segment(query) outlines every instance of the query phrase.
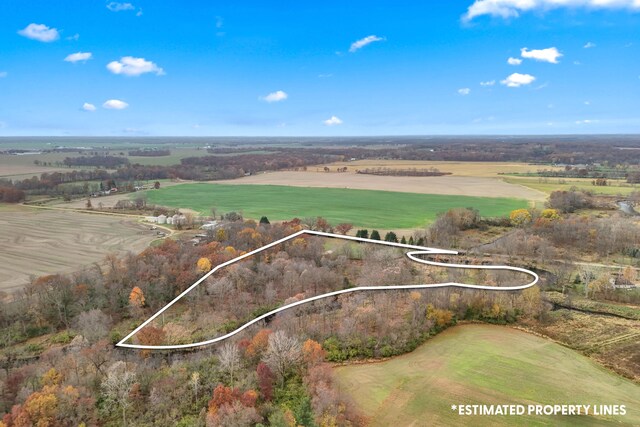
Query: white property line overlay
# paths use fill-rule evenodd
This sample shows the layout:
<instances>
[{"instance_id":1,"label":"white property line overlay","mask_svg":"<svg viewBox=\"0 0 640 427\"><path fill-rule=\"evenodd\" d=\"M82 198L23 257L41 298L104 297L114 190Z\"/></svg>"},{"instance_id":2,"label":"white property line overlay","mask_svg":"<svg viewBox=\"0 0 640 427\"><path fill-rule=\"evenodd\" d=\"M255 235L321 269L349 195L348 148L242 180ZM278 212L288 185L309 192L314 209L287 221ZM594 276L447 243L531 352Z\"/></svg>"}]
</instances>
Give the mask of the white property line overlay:
<instances>
[{"instance_id":1,"label":"white property line overlay","mask_svg":"<svg viewBox=\"0 0 640 427\"><path fill-rule=\"evenodd\" d=\"M272 315L297 306L325 298L352 292L362 291L403 290L448 287L455 287L497 291L510 291L523 290L533 286L539 281L539 276L534 272L523 268L508 266L498 266L451 264L432 261L417 258L418 255L441 255L445 254L458 255L457 251L417 246L350 236L310 230L302 230L297 232L216 266L188 288L121 340L116 346L136 349L155 350L168 350L192 348L220 342L237 334L252 325ZM443 267L470 269L510 270L527 274L534 279L526 285L502 287L467 284L453 282L433 284L377 286L363 286L345 289L327 293L308 298L285 305L259 316L224 335L208 340L196 343L175 345L141 345L125 343L129 339L159 316L184 296L218 270L304 234L349 240L417 250L405 253L408 258L418 263Z\"/></svg>"}]
</instances>

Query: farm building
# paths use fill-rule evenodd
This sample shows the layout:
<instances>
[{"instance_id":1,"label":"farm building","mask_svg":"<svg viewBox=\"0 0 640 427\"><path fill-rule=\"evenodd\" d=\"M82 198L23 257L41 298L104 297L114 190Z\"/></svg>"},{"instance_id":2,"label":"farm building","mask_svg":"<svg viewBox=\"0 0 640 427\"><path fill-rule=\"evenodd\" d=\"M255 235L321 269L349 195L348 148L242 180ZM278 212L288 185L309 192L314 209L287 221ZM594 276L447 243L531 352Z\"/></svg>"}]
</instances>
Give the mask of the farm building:
<instances>
[{"instance_id":1,"label":"farm building","mask_svg":"<svg viewBox=\"0 0 640 427\"><path fill-rule=\"evenodd\" d=\"M167 223L167 216L163 215L161 215L157 217L157 223L159 224L163 224Z\"/></svg>"},{"instance_id":2,"label":"farm building","mask_svg":"<svg viewBox=\"0 0 640 427\"><path fill-rule=\"evenodd\" d=\"M208 222L204 224L199 228L206 230L211 230L215 229L219 225L217 221L208 221Z\"/></svg>"},{"instance_id":3,"label":"farm building","mask_svg":"<svg viewBox=\"0 0 640 427\"><path fill-rule=\"evenodd\" d=\"M176 225L182 225L186 224L186 216L181 214L180 215L176 214L174 215L173 216L173 224Z\"/></svg>"},{"instance_id":4,"label":"farm building","mask_svg":"<svg viewBox=\"0 0 640 427\"><path fill-rule=\"evenodd\" d=\"M617 289L624 289L629 290L634 289L639 286L621 275L616 274L608 280L612 288Z\"/></svg>"}]
</instances>

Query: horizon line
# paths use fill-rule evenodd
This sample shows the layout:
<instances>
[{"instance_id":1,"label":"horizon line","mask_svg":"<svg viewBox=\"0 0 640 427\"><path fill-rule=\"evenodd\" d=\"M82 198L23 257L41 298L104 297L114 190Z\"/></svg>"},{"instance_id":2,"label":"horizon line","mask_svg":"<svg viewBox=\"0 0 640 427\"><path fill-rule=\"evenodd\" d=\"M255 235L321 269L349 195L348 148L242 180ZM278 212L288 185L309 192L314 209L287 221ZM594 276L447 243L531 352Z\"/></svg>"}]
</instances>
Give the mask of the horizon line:
<instances>
[{"instance_id":1,"label":"horizon line","mask_svg":"<svg viewBox=\"0 0 640 427\"><path fill-rule=\"evenodd\" d=\"M492 133L456 134L452 133L444 134L389 134L367 135L143 135L139 134L135 135L0 135L0 139L13 138L126 138L130 139L143 138L255 138L311 138L324 139L347 138L380 138L384 137L393 138L447 138L451 137L464 138L487 137L545 137L596 136L636 136L640 137L640 131L636 133L529 133Z\"/></svg>"}]
</instances>

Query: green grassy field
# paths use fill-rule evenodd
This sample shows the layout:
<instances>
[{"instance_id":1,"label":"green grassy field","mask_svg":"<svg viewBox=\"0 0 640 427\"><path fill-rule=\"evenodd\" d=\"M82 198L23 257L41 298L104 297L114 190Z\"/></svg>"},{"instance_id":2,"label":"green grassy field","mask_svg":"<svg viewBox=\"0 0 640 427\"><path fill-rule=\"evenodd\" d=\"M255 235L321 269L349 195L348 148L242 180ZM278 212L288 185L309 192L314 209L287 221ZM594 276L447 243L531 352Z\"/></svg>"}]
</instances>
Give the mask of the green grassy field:
<instances>
[{"instance_id":1,"label":"green grassy field","mask_svg":"<svg viewBox=\"0 0 640 427\"><path fill-rule=\"evenodd\" d=\"M498 426L503 425L598 425L640 425L640 386L600 367L587 358L571 350L537 336L505 327L486 325L464 325L447 330L409 354L385 362L339 367L335 369L337 381L341 389L351 396L363 414L370 417L371 426L448 425ZM618 417L538 416L461 416L450 408L455 404L622 404L626 405L627 415Z\"/></svg>"},{"instance_id":2,"label":"green grassy field","mask_svg":"<svg viewBox=\"0 0 640 427\"><path fill-rule=\"evenodd\" d=\"M627 195L634 191L640 191L640 185L631 185L622 180L609 180L610 185L606 186L596 186L592 185L592 179L577 179L522 177L503 177L504 181L513 184L517 184L541 191L549 194L554 191L567 191L573 187L586 191L591 191L598 194L613 195Z\"/></svg>"},{"instance_id":3,"label":"green grassy field","mask_svg":"<svg viewBox=\"0 0 640 427\"><path fill-rule=\"evenodd\" d=\"M385 229L408 229L422 226L434 220L438 214L454 207L475 207L485 216L500 216L508 214L513 209L527 207L527 201L518 199L419 194L382 191L339 189L331 188L311 188L265 185L185 184L149 192L148 203L174 207L188 208L210 215L210 209L215 206L219 212L242 211L245 217L258 219L265 214L270 220L288 220L296 217L300 218L322 216L334 224L348 222L360 227L371 227Z\"/></svg>"}]
</instances>

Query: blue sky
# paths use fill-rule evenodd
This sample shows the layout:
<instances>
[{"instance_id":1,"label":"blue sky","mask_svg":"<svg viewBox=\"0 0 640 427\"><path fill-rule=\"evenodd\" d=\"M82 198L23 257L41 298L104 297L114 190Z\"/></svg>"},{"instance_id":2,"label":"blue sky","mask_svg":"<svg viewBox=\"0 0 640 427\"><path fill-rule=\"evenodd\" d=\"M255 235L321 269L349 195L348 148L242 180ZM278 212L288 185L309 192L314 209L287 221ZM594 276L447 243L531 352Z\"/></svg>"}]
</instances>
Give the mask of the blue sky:
<instances>
[{"instance_id":1,"label":"blue sky","mask_svg":"<svg viewBox=\"0 0 640 427\"><path fill-rule=\"evenodd\" d=\"M640 133L640 0L566 0L561 8L552 0L461 0L421 2L411 1L158 1L31 0L0 3L0 135L136 135L237 136L477 134Z\"/></svg>"}]
</instances>

